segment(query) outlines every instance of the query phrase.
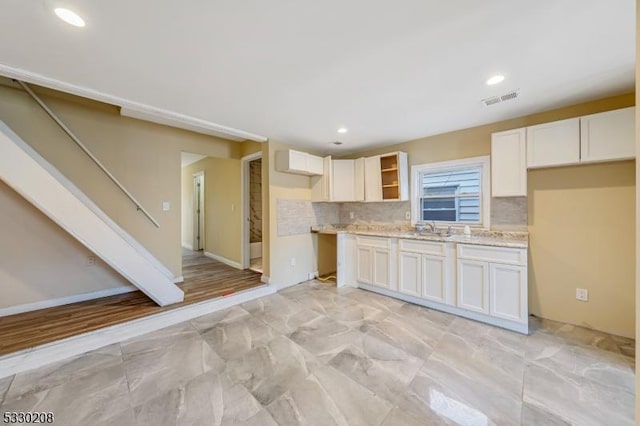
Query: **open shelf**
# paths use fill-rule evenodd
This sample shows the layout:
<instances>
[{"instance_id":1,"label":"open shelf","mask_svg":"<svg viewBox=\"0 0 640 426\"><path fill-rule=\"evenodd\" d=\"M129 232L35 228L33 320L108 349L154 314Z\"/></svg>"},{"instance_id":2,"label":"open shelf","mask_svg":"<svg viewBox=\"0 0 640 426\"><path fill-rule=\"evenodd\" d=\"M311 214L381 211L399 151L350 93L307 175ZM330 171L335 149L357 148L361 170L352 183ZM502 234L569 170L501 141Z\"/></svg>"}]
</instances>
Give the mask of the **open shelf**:
<instances>
[{"instance_id":1,"label":"open shelf","mask_svg":"<svg viewBox=\"0 0 640 426\"><path fill-rule=\"evenodd\" d=\"M392 154L380 157L380 163L382 174L381 173L382 195L382 200L396 200L400 199L399 176L399 162L398 153Z\"/></svg>"}]
</instances>

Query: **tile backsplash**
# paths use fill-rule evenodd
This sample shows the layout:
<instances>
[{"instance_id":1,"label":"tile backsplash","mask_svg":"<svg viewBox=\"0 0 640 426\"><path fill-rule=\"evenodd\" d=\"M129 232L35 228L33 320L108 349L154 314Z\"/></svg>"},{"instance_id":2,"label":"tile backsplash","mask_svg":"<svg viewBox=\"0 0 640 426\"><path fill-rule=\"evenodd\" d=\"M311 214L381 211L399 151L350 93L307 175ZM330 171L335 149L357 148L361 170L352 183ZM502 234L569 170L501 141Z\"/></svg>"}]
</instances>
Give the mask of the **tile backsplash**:
<instances>
[{"instance_id":1,"label":"tile backsplash","mask_svg":"<svg viewBox=\"0 0 640 426\"><path fill-rule=\"evenodd\" d=\"M339 204L339 223L347 225L352 224L368 224L372 225L383 224L408 225L411 221L406 218L406 214L411 211L411 202L352 202ZM507 198L491 198L491 229L506 231L527 231L527 197L511 197ZM322 225L331 223L318 223Z\"/></svg>"},{"instance_id":2,"label":"tile backsplash","mask_svg":"<svg viewBox=\"0 0 640 426\"><path fill-rule=\"evenodd\" d=\"M378 225L382 224L403 225L410 225L410 219L406 219L406 214L412 210L410 201L402 202L356 202L340 203L312 202L308 200L292 199L277 199L277 218L278 236L307 234L312 226L341 224L346 225ZM527 231L527 197L510 197L508 198L491 198L491 229L505 231Z\"/></svg>"}]
</instances>

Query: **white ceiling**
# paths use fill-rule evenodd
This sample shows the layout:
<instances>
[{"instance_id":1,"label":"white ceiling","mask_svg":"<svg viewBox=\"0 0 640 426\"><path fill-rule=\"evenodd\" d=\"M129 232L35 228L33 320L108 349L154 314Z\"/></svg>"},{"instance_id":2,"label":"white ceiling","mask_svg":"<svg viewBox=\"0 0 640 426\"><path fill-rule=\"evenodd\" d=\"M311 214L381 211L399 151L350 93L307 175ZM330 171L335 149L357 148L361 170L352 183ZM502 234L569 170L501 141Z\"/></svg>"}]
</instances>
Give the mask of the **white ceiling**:
<instances>
[{"instance_id":1,"label":"white ceiling","mask_svg":"<svg viewBox=\"0 0 640 426\"><path fill-rule=\"evenodd\" d=\"M609 95L631 91L634 87L635 53L635 0L557 0L553 1L473 0L403 0L245 1L71 0L61 2L80 13L88 25L80 30L57 19L50 9L55 0L3 0L0 16L0 63L132 102L299 145L326 151L352 151L478 125ZM486 109L479 101L483 98L520 88L521 98ZM508 77L501 85L490 87L483 82L498 71ZM339 126L349 127L347 135L336 134ZM338 148L328 143L338 139L346 143Z\"/></svg>"},{"instance_id":2,"label":"white ceiling","mask_svg":"<svg viewBox=\"0 0 640 426\"><path fill-rule=\"evenodd\" d=\"M181 154L181 167L185 167L207 157L204 155L197 154L193 153L183 152Z\"/></svg>"}]
</instances>

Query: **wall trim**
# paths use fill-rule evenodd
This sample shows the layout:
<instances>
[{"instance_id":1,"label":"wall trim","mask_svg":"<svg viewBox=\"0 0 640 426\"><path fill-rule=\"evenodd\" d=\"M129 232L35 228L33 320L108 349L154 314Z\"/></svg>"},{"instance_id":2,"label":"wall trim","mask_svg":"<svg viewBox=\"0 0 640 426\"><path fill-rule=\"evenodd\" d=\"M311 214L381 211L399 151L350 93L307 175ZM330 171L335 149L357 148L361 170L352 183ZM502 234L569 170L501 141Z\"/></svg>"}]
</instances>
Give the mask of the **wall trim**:
<instances>
[{"instance_id":1,"label":"wall trim","mask_svg":"<svg viewBox=\"0 0 640 426\"><path fill-rule=\"evenodd\" d=\"M240 263L226 258L209 252L204 251L205 256L210 258L221 262L233 267L237 269L244 269L242 265Z\"/></svg>"},{"instance_id":2,"label":"wall trim","mask_svg":"<svg viewBox=\"0 0 640 426\"><path fill-rule=\"evenodd\" d=\"M192 244L186 242L182 242L182 247L188 250L193 251L193 247Z\"/></svg>"},{"instance_id":3,"label":"wall trim","mask_svg":"<svg viewBox=\"0 0 640 426\"><path fill-rule=\"evenodd\" d=\"M258 142L264 142L269 141L266 137L182 114L111 95L85 87L65 82L19 68L0 63L0 75L38 85L63 92L121 107L122 115L184 129L196 132L238 141L251 140Z\"/></svg>"},{"instance_id":4,"label":"wall trim","mask_svg":"<svg viewBox=\"0 0 640 426\"><path fill-rule=\"evenodd\" d=\"M12 315L39 310L59 306L90 300L102 298L131 292L139 290L133 286L121 286L108 289L87 293L40 301L36 302L13 306L5 308L0 308L0 317Z\"/></svg>"},{"instance_id":5,"label":"wall trim","mask_svg":"<svg viewBox=\"0 0 640 426\"><path fill-rule=\"evenodd\" d=\"M265 283L266 284L270 284L270 279L268 275L262 274L261 277L261 282Z\"/></svg>"},{"instance_id":6,"label":"wall trim","mask_svg":"<svg viewBox=\"0 0 640 426\"><path fill-rule=\"evenodd\" d=\"M174 277L173 280L174 283L180 283L184 282L184 277L182 276L176 276L178 277Z\"/></svg>"},{"instance_id":7,"label":"wall trim","mask_svg":"<svg viewBox=\"0 0 640 426\"><path fill-rule=\"evenodd\" d=\"M265 285L230 295L170 310L121 324L116 325L14 353L0 357L0 378L6 377L85 353L111 344L120 342L204 315L275 293L276 287Z\"/></svg>"}]
</instances>

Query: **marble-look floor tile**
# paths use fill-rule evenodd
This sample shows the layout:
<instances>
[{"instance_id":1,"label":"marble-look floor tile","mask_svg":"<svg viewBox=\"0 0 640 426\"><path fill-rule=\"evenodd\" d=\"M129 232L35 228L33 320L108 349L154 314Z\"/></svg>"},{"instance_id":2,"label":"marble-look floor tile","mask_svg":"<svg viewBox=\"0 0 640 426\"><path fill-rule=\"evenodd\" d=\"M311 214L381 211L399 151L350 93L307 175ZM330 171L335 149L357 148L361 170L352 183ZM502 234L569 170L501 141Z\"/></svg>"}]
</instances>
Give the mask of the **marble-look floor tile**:
<instances>
[{"instance_id":1,"label":"marble-look floor tile","mask_svg":"<svg viewBox=\"0 0 640 426\"><path fill-rule=\"evenodd\" d=\"M53 412L55 417L55 423L67 426L94 424L112 424L115 419L123 419L131 409L126 377L122 365L117 365L100 370L93 374L74 380L68 381L61 385L36 393L31 393L23 398L11 401L5 401L1 408L2 411L8 411Z\"/></svg>"},{"instance_id":2,"label":"marble-look floor tile","mask_svg":"<svg viewBox=\"0 0 640 426\"><path fill-rule=\"evenodd\" d=\"M371 306L379 310L391 312L403 306L406 302L400 300L385 296L365 290L360 289L356 289L343 295L364 304Z\"/></svg>"},{"instance_id":3,"label":"marble-look floor tile","mask_svg":"<svg viewBox=\"0 0 640 426\"><path fill-rule=\"evenodd\" d=\"M348 346L354 344L359 344L363 335L360 331L351 329L347 326L329 318L323 316L302 325L295 331L287 336L293 341L320 359L321 363L325 363Z\"/></svg>"},{"instance_id":4,"label":"marble-look floor tile","mask_svg":"<svg viewBox=\"0 0 640 426\"><path fill-rule=\"evenodd\" d=\"M530 323L531 333L536 334L544 333L552 335L561 339L563 343L589 346L608 351L622 354L631 357L635 357L635 343L633 339L615 336L602 332L582 327L541 318L535 317L531 317Z\"/></svg>"},{"instance_id":5,"label":"marble-look floor tile","mask_svg":"<svg viewBox=\"0 0 640 426\"><path fill-rule=\"evenodd\" d=\"M633 359L619 353L603 350L590 346L567 344L563 341L551 340L535 336L527 343L527 360L533 363L551 370L570 378L584 378L607 386L616 388L631 393L635 393L635 371Z\"/></svg>"},{"instance_id":6,"label":"marble-look floor tile","mask_svg":"<svg viewBox=\"0 0 640 426\"><path fill-rule=\"evenodd\" d=\"M431 416L436 415L461 424L477 424L474 422L494 422L498 424L517 424L520 420L524 365L524 358L498 346L478 345L461 337L448 333L442 339L413 381L408 392L398 399L398 405L406 410Z\"/></svg>"},{"instance_id":7,"label":"marble-look floor tile","mask_svg":"<svg viewBox=\"0 0 640 426\"><path fill-rule=\"evenodd\" d=\"M18 399L43 391L82 377L90 375L102 369L106 368L122 363L122 356L119 344L114 344L87 353L58 362L46 365L36 369L17 374L14 379L5 397L7 401ZM0 389L0 397L2 393Z\"/></svg>"},{"instance_id":8,"label":"marble-look floor tile","mask_svg":"<svg viewBox=\"0 0 640 426\"><path fill-rule=\"evenodd\" d=\"M276 422L281 425L380 425L393 406L388 402L331 367L326 366L317 370L311 375L305 379L297 381L287 392L270 404L267 408Z\"/></svg>"},{"instance_id":9,"label":"marble-look floor tile","mask_svg":"<svg viewBox=\"0 0 640 426\"><path fill-rule=\"evenodd\" d=\"M485 346L487 345L496 346L503 350L512 352L517 355L521 356L525 356L525 344L527 336L497 327L490 326L471 320L459 317L455 317L447 330L450 333L461 337L477 346Z\"/></svg>"},{"instance_id":10,"label":"marble-look floor tile","mask_svg":"<svg viewBox=\"0 0 640 426\"><path fill-rule=\"evenodd\" d=\"M0 379L0 405L2 404L5 399L5 396L13 380L14 376L11 376Z\"/></svg>"},{"instance_id":11,"label":"marble-look floor tile","mask_svg":"<svg viewBox=\"0 0 640 426\"><path fill-rule=\"evenodd\" d=\"M220 374L209 372L195 378L184 385L169 391L134 408L138 426L189 425L231 425L242 424L265 410L242 385L232 382L224 373Z\"/></svg>"},{"instance_id":12,"label":"marble-look floor tile","mask_svg":"<svg viewBox=\"0 0 640 426\"><path fill-rule=\"evenodd\" d=\"M276 331L284 335L287 335L294 332L303 324L316 320L324 316L318 312L310 309L303 309L293 314L285 313L281 314L259 315L256 317L268 325Z\"/></svg>"},{"instance_id":13,"label":"marble-look floor tile","mask_svg":"<svg viewBox=\"0 0 640 426\"><path fill-rule=\"evenodd\" d=\"M271 295L250 301L242 304L241 307L251 314L257 317L264 315L290 315L300 311L304 308L299 303L281 295L276 293L276 294Z\"/></svg>"},{"instance_id":14,"label":"marble-look floor tile","mask_svg":"<svg viewBox=\"0 0 640 426\"><path fill-rule=\"evenodd\" d=\"M434 426L451 426L468 425L464 423L455 422L443 416L438 415L437 413L426 410L419 412L407 410L399 407L394 407L385 418L381 426L421 426L425 425ZM487 425L487 423L476 423L479 425ZM471 426L473 423L469 423Z\"/></svg>"},{"instance_id":15,"label":"marble-look floor tile","mask_svg":"<svg viewBox=\"0 0 640 426\"><path fill-rule=\"evenodd\" d=\"M408 386L424 363L424 360L410 355L400 349L370 335L364 334L361 344L351 345L331 359L329 364L336 369L388 401L393 402L400 393L406 391Z\"/></svg>"},{"instance_id":16,"label":"marble-look floor tile","mask_svg":"<svg viewBox=\"0 0 640 426\"><path fill-rule=\"evenodd\" d=\"M369 327L367 333L377 338L397 347L414 356L419 357L425 360L429 357L432 351L446 332L447 327L441 323L432 321L427 312L415 315L404 312L400 314L394 312L382 321Z\"/></svg>"},{"instance_id":17,"label":"marble-look floor tile","mask_svg":"<svg viewBox=\"0 0 640 426\"><path fill-rule=\"evenodd\" d=\"M229 308L193 319L190 321L194 328L200 332L203 333L217 325L231 322L249 317L250 314L240 306L234 306Z\"/></svg>"},{"instance_id":18,"label":"marble-look floor tile","mask_svg":"<svg viewBox=\"0 0 640 426\"><path fill-rule=\"evenodd\" d=\"M543 408L534 406L524 403L522 410L522 426L569 426L570 424L562 419L548 412Z\"/></svg>"},{"instance_id":19,"label":"marble-look floor tile","mask_svg":"<svg viewBox=\"0 0 640 426\"><path fill-rule=\"evenodd\" d=\"M226 371L231 380L243 384L262 405L267 405L284 393L295 381L303 379L320 366L320 362L312 355L286 337L281 336L275 338L265 345L257 347L241 357L229 362Z\"/></svg>"},{"instance_id":20,"label":"marble-look floor tile","mask_svg":"<svg viewBox=\"0 0 640 426\"><path fill-rule=\"evenodd\" d=\"M523 399L524 403L537 407L558 418L565 419L568 423L587 426L594 425L635 425L634 416L635 398L633 394L586 379L577 376L569 377L533 363L527 365L525 373Z\"/></svg>"},{"instance_id":21,"label":"marble-look floor tile","mask_svg":"<svg viewBox=\"0 0 640 426\"><path fill-rule=\"evenodd\" d=\"M212 349L189 323L170 328L122 343L125 370L128 378L131 395L132 405L136 406L165 392L175 388L208 371L220 372L225 368L225 363Z\"/></svg>"},{"instance_id":22,"label":"marble-look floor tile","mask_svg":"<svg viewBox=\"0 0 640 426\"><path fill-rule=\"evenodd\" d=\"M252 316L250 316L233 322L217 324L213 327L202 334L204 339L222 359L226 361L234 359L242 356L254 348L265 344L274 338L278 333L262 321Z\"/></svg>"}]
</instances>

